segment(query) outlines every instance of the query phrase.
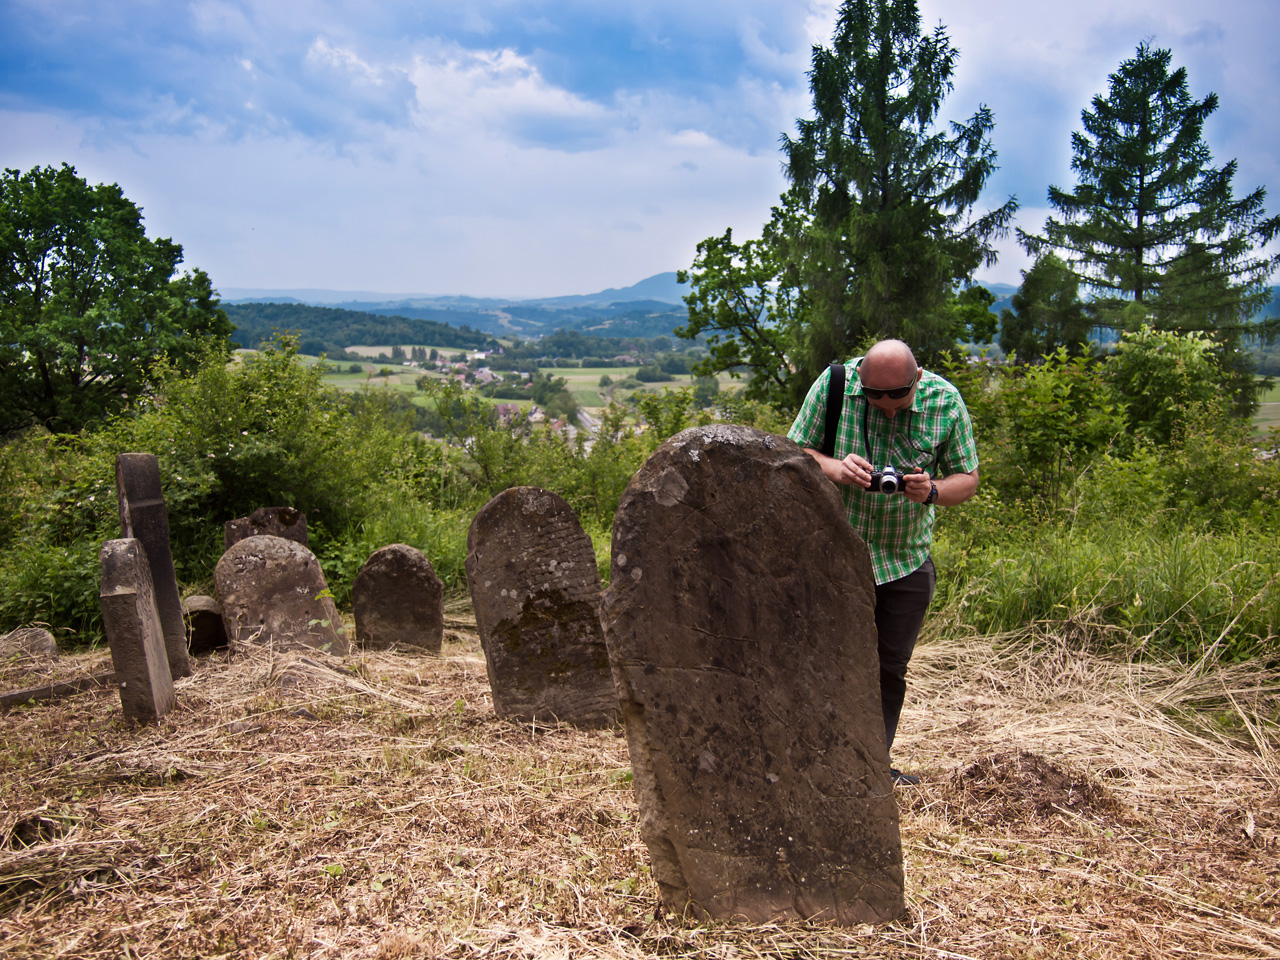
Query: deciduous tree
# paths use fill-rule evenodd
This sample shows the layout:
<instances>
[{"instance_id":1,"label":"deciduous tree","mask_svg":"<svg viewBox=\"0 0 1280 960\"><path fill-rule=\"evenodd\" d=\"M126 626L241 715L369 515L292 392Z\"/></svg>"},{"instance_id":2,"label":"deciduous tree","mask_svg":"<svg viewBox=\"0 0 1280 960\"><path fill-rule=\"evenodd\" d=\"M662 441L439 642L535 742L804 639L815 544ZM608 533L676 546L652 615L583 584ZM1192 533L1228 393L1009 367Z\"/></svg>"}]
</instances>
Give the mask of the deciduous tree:
<instances>
[{"instance_id":1,"label":"deciduous tree","mask_svg":"<svg viewBox=\"0 0 1280 960\"><path fill-rule=\"evenodd\" d=\"M8 168L0 180L0 431L11 431L37 422L56 432L78 432L87 422L119 411L149 388L157 361L164 355L179 370L194 370L208 341L226 346L231 327L204 272L177 273L183 248L169 239L148 239L143 226L141 210L125 197L117 184L91 186L67 163L58 168L37 166L24 174Z\"/></svg>"},{"instance_id":2,"label":"deciduous tree","mask_svg":"<svg viewBox=\"0 0 1280 960\"><path fill-rule=\"evenodd\" d=\"M1001 314L1000 347L1006 354L1015 355L1020 363L1031 363L1055 353L1061 347L1070 356L1080 356L1087 352L1090 332L1094 323L1079 296L1079 279L1065 262L1051 252L1043 252L1030 269L1023 271L1023 283L1011 299L1012 309L1004 309Z\"/></svg>"},{"instance_id":3,"label":"deciduous tree","mask_svg":"<svg viewBox=\"0 0 1280 960\"><path fill-rule=\"evenodd\" d=\"M725 372L736 378L747 372L746 397L791 405L807 390L808 382L798 375L791 357L806 319L807 300L789 256L789 236L798 229L794 211L785 204L774 208L771 221L765 226L760 239L735 243L731 229L699 243L691 269L677 273L679 283L689 282L692 290L684 298L688 308L688 323L675 331L678 336L690 339L705 336L709 355L692 367L695 374L709 378Z\"/></svg>"}]
</instances>

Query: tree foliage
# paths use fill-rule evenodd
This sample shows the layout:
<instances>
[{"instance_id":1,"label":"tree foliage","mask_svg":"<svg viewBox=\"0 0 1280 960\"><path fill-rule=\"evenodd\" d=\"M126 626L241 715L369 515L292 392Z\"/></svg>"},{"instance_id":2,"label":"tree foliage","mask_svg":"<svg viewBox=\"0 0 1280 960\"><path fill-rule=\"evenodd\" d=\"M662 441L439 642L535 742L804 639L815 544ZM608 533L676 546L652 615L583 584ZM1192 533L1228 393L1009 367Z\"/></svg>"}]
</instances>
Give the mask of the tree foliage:
<instances>
[{"instance_id":1,"label":"tree foliage","mask_svg":"<svg viewBox=\"0 0 1280 960\"><path fill-rule=\"evenodd\" d=\"M1066 263L1050 251L1041 254L1031 268L1023 272L1023 283L1011 299L1012 308L1001 311L999 344L1002 350L1022 363L1033 363L1062 349L1070 356L1081 356L1088 352L1089 337L1094 322L1079 295L1079 279Z\"/></svg>"},{"instance_id":2,"label":"tree foliage","mask_svg":"<svg viewBox=\"0 0 1280 960\"><path fill-rule=\"evenodd\" d=\"M785 169L795 196L810 219L798 243L799 280L813 303L800 357L806 375L815 375L830 358L847 355L850 346L885 337L904 338L927 362L954 344L954 332L944 307L955 288L966 283L980 265L993 265L997 257L993 242L1004 234L1018 204L1013 197L994 210L974 215L978 198L997 163L990 137L995 122L988 107L981 105L967 121L937 130L936 119L949 92L958 55L940 25L931 33L922 33L916 0L845 0L839 11L831 48L815 47L810 75L814 117L797 121L797 137L784 136Z\"/></svg>"},{"instance_id":3,"label":"tree foliage","mask_svg":"<svg viewBox=\"0 0 1280 960\"><path fill-rule=\"evenodd\" d=\"M690 283L689 323L679 335L706 334L711 352L695 373L749 372L747 395L795 406L824 365L882 337L899 337L909 342L926 363L939 357L961 337L991 338L990 321L974 310L976 291L956 296L980 265L995 263L994 241L1004 234L1018 204L1012 197L994 211L975 213L978 198L995 167L996 153L989 140L995 121L983 105L968 120L939 129L936 118L951 87L957 55L942 28L922 34L916 0L845 0L839 11L831 47L814 47L810 75L814 116L798 120L796 137L783 135L785 170L791 185L757 241L734 243L731 230L701 243L692 268L679 276Z\"/></svg>"},{"instance_id":4,"label":"tree foliage","mask_svg":"<svg viewBox=\"0 0 1280 960\"><path fill-rule=\"evenodd\" d=\"M181 370L194 370L207 343L225 350L231 327L204 272L177 273L183 248L169 239L147 239L140 209L125 197L118 185L90 185L67 163L58 168L37 166L24 174L8 168L0 180L0 431L10 431L36 422L55 432L77 432L87 423L123 409L147 390L161 356Z\"/></svg>"},{"instance_id":5,"label":"tree foliage","mask_svg":"<svg viewBox=\"0 0 1280 960\"><path fill-rule=\"evenodd\" d=\"M1132 434L1159 444L1170 443L1178 427L1198 408L1206 408L1212 413L1225 414L1227 400L1221 387L1222 373L1213 345L1205 335L1195 332L1183 335L1144 326L1122 336L1115 354L1107 363L1108 374L1120 395L1125 398L1128 426Z\"/></svg>"},{"instance_id":6,"label":"tree foliage","mask_svg":"<svg viewBox=\"0 0 1280 960\"><path fill-rule=\"evenodd\" d=\"M1243 336L1274 336L1280 325L1246 323L1269 299L1268 279L1280 264L1280 254L1265 254L1261 249L1280 233L1280 216L1268 217L1264 210L1266 191L1260 187L1241 198L1234 197L1235 160L1217 168L1202 134L1205 121L1219 106L1215 93L1198 100L1189 95L1186 68L1171 69L1172 52L1144 44L1110 76L1108 94L1094 97L1091 108L1082 112L1083 130L1072 135L1073 161L1079 182L1070 192L1051 186L1047 197L1059 215L1047 218L1044 236L1020 235L1030 252L1056 248L1096 295L1091 305L1099 323L1130 331L1148 322L1155 328L1209 331L1220 345L1226 369L1233 374L1232 390L1242 395L1241 410L1252 407L1252 376L1237 346Z\"/></svg>"},{"instance_id":7,"label":"tree foliage","mask_svg":"<svg viewBox=\"0 0 1280 960\"><path fill-rule=\"evenodd\" d=\"M709 354L694 367L694 374L710 377L725 372L736 378L747 372L746 395L753 399L792 404L809 386L788 361L807 317L807 300L789 256L789 238L799 227L794 209L785 204L774 208L760 239L735 243L731 229L699 243L691 269L677 273L679 283L690 282L692 291L684 298L688 308L688 323L675 331L678 336L691 339L704 334Z\"/></svg>"}]
</instances>

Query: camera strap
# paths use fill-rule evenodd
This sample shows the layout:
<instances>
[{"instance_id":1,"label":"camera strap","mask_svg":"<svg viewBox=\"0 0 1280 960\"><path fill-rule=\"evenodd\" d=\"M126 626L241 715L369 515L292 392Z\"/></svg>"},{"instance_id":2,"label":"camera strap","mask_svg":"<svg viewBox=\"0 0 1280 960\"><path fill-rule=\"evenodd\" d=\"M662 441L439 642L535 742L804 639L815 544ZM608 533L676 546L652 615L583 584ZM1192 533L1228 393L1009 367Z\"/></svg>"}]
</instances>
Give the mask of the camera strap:
<instances>
[{"instance_id":1,"label":"camera strap","mask_svg":"<svg viewBox=\"0 0 1280 960\"><path fill-rule=\"evenodd\" d=\"M843 410L846 373L845 365L839 361L832 361L830 365L830 375L821 452L828 457L833 457L840 418Z\"/></svg>"}]
</instances>

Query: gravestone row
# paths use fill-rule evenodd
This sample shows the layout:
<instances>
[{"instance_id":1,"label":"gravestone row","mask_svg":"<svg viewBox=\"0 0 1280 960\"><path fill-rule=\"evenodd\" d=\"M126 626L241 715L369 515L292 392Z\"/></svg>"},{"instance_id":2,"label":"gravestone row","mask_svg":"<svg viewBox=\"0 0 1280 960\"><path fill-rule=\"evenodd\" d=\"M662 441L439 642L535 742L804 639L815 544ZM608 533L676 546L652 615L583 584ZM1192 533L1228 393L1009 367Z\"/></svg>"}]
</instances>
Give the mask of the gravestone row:
<instances>
[{"instance_id":1,"label":"gravestone row","mask_svg":"<svg viewBox=\"0 0 1280 960\"><path fill-rule=\"evenodd\" d=\"M743 427L719 426L687 430L663 444L632 480L615 518L610 586L603 597L592 543L562 497L527 486L499 494L476 515L469 529L466 571L497 716L524 722L565 722L587 727L623 722L634 773L641 829L662 895L670 910L759 922L805 917L849 924L890 920L904 911L902 857L879 703L871 573L866 548L845 521L839 498L808 455L786 439ZM186 637L175 652L167 597L177 596L155 457L123 456L117 467L123 537L103 546L101 594L104 618L125 714L140 721L155 720L174 707L173 679L188 672ZM219 615L225 636L238 642L317 646L340 654L349 648L318 562L302 542L279 535L261 518L226 530L228 546L215 571L217 599L187 604L191 623ZM439 649L443 631L442 588L425 556L398 543L371 555L352 588L357 642L370 647ZM287 526L305 537L305 519L298 515Z\"/></svg>"}]
</instances>

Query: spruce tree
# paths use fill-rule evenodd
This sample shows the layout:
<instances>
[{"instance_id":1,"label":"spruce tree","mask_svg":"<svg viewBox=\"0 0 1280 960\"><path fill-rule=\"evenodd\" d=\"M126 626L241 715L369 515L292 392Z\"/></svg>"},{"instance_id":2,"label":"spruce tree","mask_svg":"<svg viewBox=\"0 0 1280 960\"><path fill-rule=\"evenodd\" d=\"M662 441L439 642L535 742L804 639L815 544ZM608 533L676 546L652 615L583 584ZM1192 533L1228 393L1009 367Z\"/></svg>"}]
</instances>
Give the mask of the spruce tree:
<instances>
[{"instance_id":1,"label":"spruce tree","mask_svg":"<svg viewBox=\"0 0 1280 960\"><path fill-rule=\"evenodd\" d=\"M941 130L934 125L943 101L950 92L957 55L940 24L932 33L922 33L916 0L845 0L839 11L831 48L814 47L810 77L814 117L797 121L797 137L784 136L785 169L793 195L811 218L796 247L801 278L811 302L810 321L798 359L813 374L828 360L877 338L898 337L908 341L925 360L955 344L951 318L945 307L955 288L969 279L978 267L996 262L993 241L1003 235L1018 205L1013 197L995 210L973 217L972 210L997 163L990 137L995 122L987 106L980 106L970 119Z\"/></svg>"},{"instance_id":2,"label":"spruce tree","mask_svg":"<svg viewBox=\"0 0 1280 960\"><path fill-rule=\"evenodd\" d=\"M1198 100L1189 94L1186 68L1171 69L1172 52L1144 44L1110 76L1108 94L1096 96L1082 115L1083 130L1072 134L1073 166L1080 182L1070 192L1051 186L1047 198L1060 217L1049 216L1043 236L1020 235L1029 252L1057 249L1095 294L1091 306L1100 325L1121 329L1148 323L1162 329L1211 331L1247 407L1252 400L1247 358L1236 349L1244 335L1275 336L1276 324L1251 325L1247 322L1269 299L1268 279L1280 263L1280 256L1261 251L1280 231L1280 219L1264 213L1266 190L1260 187L1238 200L1232 192L1236 161L1216 168L1203 135L1204 122L1219 106L1215 93Z\"/></svg>"}]
</instances>

